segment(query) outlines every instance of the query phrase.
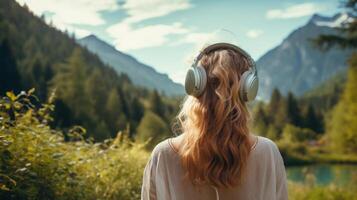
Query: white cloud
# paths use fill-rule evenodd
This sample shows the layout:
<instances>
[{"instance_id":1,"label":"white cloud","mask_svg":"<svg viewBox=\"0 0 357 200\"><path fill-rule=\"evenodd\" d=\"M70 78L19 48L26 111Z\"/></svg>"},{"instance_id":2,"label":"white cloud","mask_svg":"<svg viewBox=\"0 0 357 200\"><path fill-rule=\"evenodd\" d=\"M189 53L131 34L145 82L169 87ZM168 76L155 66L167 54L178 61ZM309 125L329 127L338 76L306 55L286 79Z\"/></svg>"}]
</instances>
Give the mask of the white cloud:
<instances>
[{"instance_id":1,"label":"white cloud","mask_svg":"<svg viewBox=\"0 0 357 200\"><path fill-rule=\"evenodd\" d=\"M263 33L263 31L262 30L258 30L252 29L254 30L249 30L246 34L247 37L252 38L256 38L262 35Z\"/></svg>"},{"instance_id":2,"label":"white cloud","mask_svg":"<svg viewBox=\"0 0 357 200\"><path fill-rule=\"evenodd\" d=\"M102 0L98 1L88 0L17 0L21 5L26 4L35 14L40 15L45 12L53 13L52 17L53 21L59 21L65 24L75 24L98 25L106 23L100 14L101 11L112 11L118 9L118 6L116 0Z\"/></svg>"},{"instance_id":3,"label":"white cloud","mask_svg":"<svg viewBox=\"0 0 357 200\"><path fill-rule=\"evenodd\" d=\"M296 18L311 15L324 9L322 6L314 3L301 3L303 4L298 4L288 7L284 9L274 9L270 10L266 13L266 17L269 19L275 19L279 18L281 19Z\"/></svg>"},{"instance_id":4,"label":"white cloud","mask_svg":"<svg viewBox=\"0 0 357 200\"><path fill-rule=\"evenodd\" d=\"M114 39L114 44L118 49L123 50L141 49L142 48L159 46L164 44L168 42L170 35L176 35L188 33L189 30L183 27L181 23L175 23L168 25L160 24L150 25L142 27L137 28L133 28L131 24L127 23L121 23L115 25L108 28L107 31Z\"/></svg>"},{"instance_id":5,"label":"white cloud","mask_svg":"<svg viewBox=\"0 0 357 200\"><path fill-rule=\"evenodd\" d=\"M119 8L116 0L102 0L98 1L88 0L15 0L22 5L26 4L35 14L39 16L45 13L49 13L51 14L46 16L46 20L50 21L59 29L64 31L65 30L69 31L70 33L74 33L78 36L84 36L89 34L89 31L82 29L77 28L72 25L82 24L83 25L98 25L105 24L105 21L99 12L106 11L113 11Z\"/></svg>"},{"instance_id":6,"label":"white cloud","mask_svg":"<svg viewBox=\"0 0 357 200\"><path fill-rule=\"evenodd\" d=\"M184 36L177 40L169 44L172 46L174 46L184 44L193 44L196 46L196 50L197 49L203 46L204 44L208 39L211 35L211 33L197 32L196 32L189 30L189 33L185 34Z\"/></svg>"},{"instance_id":7,"label":"white cloud","mask_svg":"<svg viewBox=\"0 0 357 200\"><path fill-rule=\"evenodd\" d=\"M174 1L162 0L127 0L124 4L120 6L120 9L125 10L128 16L120 22L111 26L106 30L110 36L114 39L114 43L115 47L121 50L129 50L145 48L158 46L170 43L170 36L180 36L188 34L192 31L181 24L182 23L177 22L169 24L158 24L142 26L139 26L139 22L150 19L164 16L177 11L191 8L192 6L188 0L178 0Z\"/></svg>"},{"instance_id":8,"label":"white cloud","mask_svg":"<svg viewBox=\"0 0 357 200\"><path fill-rule=\"evenodd\" d=\"M179 10L184 10L192 7L192 4L190 4L189 0L177 0L173 1L163 0L128 0L123 4L124 5L120 8L125 10L129 16L125 21L127 23L133 23L142 21L147 19L154 18L166 15Z\"/></svg>"}]
</instances>

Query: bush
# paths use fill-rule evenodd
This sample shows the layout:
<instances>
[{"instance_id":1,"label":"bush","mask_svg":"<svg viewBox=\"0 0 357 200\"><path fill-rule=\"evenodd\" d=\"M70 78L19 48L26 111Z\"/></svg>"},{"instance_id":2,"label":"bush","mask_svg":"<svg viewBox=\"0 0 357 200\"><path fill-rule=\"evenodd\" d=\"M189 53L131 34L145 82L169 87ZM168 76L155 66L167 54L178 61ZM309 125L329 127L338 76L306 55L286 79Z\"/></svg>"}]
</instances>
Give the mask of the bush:
<instances>
[{"instance_id":1,"label":"bush","mask_svg":"<svg viewBox=\"0 0 357 200\"><path fill-rule=\"evenodd\" d=\"M301 128L290 124L286 124L283 130L283 135L282 140L288 142L293 142L291 143L297 142L301 142L309 140L316 139L316 133L310 129L305 128Z\"/></svg>"},{"instance_id":2,"label":"bush","mask_svg":"<svg viewBox=\"0 0 357 200\"><path fill-rule=\"evenodd\" d=\"M1 156L0 163L0 199L139 199L143 170L149 155L142 147L143 145L131 142L122 132L115 139L107 140L102 143L93 143L89 140L83 140L84 129L80 127L75 127L67 134L72 137L70 142L65 142L62 132L50 128L47 123L50 119L49 113L54 107L50 104L43 104L40 109L36 109L32 103L34 98L31 91L17 96L10 92L0 100L0 152Z\"/></svg>"},{"instance_id":3,"label":"bush","mask_svg":"<svg viewBox=\"0 0 357 200\"><path fill-rule=\"evenodd\" d=\"M304 185L293 183L289 183L288 187L289 191L289 200L343 200L356 200L357 198L357 197L354 192L354 191L356 191L351 188L338 188L332 185L323 187L319 186L314 186L312 187Z\"/></svg>"},{"instance_id":4,"label":"bush","mask_svg":"<svg viewBox=\"0 0 357 200\"><path fill-rule=\"evenodd\" d=\"M141 121L137 129L137 132L136 139L141 142L145 142L149 141L146 146L146 149L153 149L155 145L164 139L169 137L169 129L166 124L161 117L154 113L150 111L147 111Z\"/></svg>"}]
</instances>

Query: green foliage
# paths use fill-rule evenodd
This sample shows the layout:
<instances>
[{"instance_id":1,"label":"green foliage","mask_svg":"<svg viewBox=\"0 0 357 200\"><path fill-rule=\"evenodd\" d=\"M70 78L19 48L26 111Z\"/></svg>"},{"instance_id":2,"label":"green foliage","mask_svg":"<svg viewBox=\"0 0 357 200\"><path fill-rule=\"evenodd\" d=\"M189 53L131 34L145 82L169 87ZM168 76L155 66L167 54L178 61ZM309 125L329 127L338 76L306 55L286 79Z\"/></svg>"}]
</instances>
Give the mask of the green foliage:
<instances>
[{"instance_id":1,"label":"green foliage","mask_svg":"<svg viewBox=\"0 0 357 200\"><path fill-rule=\"evenodd\" d=\"M157 114L158 116L163 117L164 117L165 113L165 105L164 105L162 100L157 91L155 90L150 97L150 107L152 111L153 112Z\"/></svg>"},{"instance_id":2,"label":"green foliage","mask_svg":"<svg viewBox=\"0 0 357 200\"><path fill-rule=\"evenodd\" d=\"M91 131L85 137L91 137L98 141L102 141L107 138L114 137L119 130L129 127L130 137L135 137L136 129L144 114L145 110L144 104L146 99L151 99L150 109L161 117L168 126L179 104L173 104L171 100L166 101L166 97L160 95L155 91L150 91L134 86L126 74L118 74L111 68L102 63L98 57L76 43L75 38L46 24L42 18L37 17L26 8L21 6L13 0L1 0L0 5L0 63L2 70L0 76L0 95L4 95L7 90L17 92L35 87L37 96L42 100L47 99L53 89L57 89L57 97L54 103L56 107L53 116L54 120L50 124L52 128L67 130L74 125L80 125Z\"/></svg>"},{"instance_id":3,"label":"green foliage","mask_svg":"<svg viewBox=\"0 0 357 200\"><path fill-rule=\"evenodd\" d=\"M351 188L338 188L333 185L325 186L326 187L319 186L315 186L311 187L310 185L297 184L293 183L289 183L288 187L289 191L289 199L292 200L346 200L356 200L357 198L357 197L354 192L355 190Z\"/></svg>"},{"instance_id":4,"label":"green foliage","mask_svg":"<svg viewBox=\"0 0 357 200\"><path fill-rule=\"evenodd\" d=\"M283 129L285 128L286 124L290 124L297 127L310 129L315 131L322 132L323 126L323 118L315 112L315 108L308 102L299 100L301 99L296 99L292 93L288 93L287 98L281 95L278 89L274 89L272 95L270 102L267 104L259 103L253 114L255 122L254 130L258 132L258 134L269 137L271 139L275 140L279 140L282 136ZM310 137L305 139L311 139Z\"/></svg>"},{"instance_id":5,"label":"green foliage","mask_svg":"<svg viewBox=\"0 0 357 200\"><path fill-rule=\"evenodd\" d=\"M309 104L306 109L307 110L303 113L303 117L302 122L304 126L318 133L322 133L324 128L323 127L323 121L316 111L315 112L315 108L310 104Z\"/></svg>"},{"instance_id":6,"label":"green foliage","mask_svg":"<svg viewBox=\"0 0 357 200\"><path fill-rule=\"evenodd\" d=\"M36 98L32 95L34 89L26 93L22 92L19 96L9 91L0 101L0 199L127 199L140 199L140 190L143 170L149 155L140 144L132 143L128 138L126 133L119 133L115 139L107 140L102 143L94 143L84 140L85 129L79 126L71 128L66 135L70 138L69 142L65 142L62 132L50 128L46 123L50 120L49 113L53 110L52 99L38 109L33 104Z\"/></svg>"},{"instance_id":7,"label":"green foliage","mask_svg":"<svg viewBox=\"0 0 357 200\"><path fill-rule=\"evenodd\" d=\"M1 68L0 79L0 94L4 94L6 91L13 90L13 88L19 88L20 86L19 77L20 77L13 54L12 50L11 50L7 40L5 38L2 42L0 37L0 64Z\"/></svg>"},{"instance_id":8,"label":"green foliage","mask_svg":"<svg viewBox=\"0 0 357 200\"><path fill-rule=\"evenodd\" d=\"M290 143L307 141L309 140L316 139L316 133L311 130L311 129L304 128L300 128L290 124L286 124L283 130L282 141Z\"/></svg>"},{"instance_id":9,"label":"green foliage","mask_svg":"<svg viewBox=\"0 0 357 200\"><path fill-rule=\"evenodd\" d=\"M350 60L350 64L347 82L340 100L336 106L333 110L328 121L328 131L331 142L331 144L334 148L336 150L340 152L348 152L350 153L357 152L357 95L357 53L355 53Z\"/></svg>"},{"instance_id":10,"label":"green foliage","mask_svg":"<svg viewBox=\"0 0 357 200\"><path fill-rule=\"evenodd\" d=\"M143 142L150 140L147 145L146 144L147 149L151 149L160 141L170 136L170 132L165 122L159 116L154 113L149 111L150 112L146 112L139 125L137 131L138 133L136 137L137 140Z\"/></svg>"}]
</instances>

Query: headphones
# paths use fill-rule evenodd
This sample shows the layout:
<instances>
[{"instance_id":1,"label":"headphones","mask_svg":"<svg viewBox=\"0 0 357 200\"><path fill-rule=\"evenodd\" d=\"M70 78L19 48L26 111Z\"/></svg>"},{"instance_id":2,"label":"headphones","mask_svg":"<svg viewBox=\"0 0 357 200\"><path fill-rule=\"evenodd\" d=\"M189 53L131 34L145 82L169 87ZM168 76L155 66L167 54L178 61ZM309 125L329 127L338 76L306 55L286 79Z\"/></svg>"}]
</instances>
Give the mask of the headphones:
<instances>
[{"instance_id":1,"label":"headphones","mask_svg":"<svg viewBox=\"0 0 357 200\"><path fill-rule=\"evenodd\" d=\"M255 63L251 56L242 49L235 45L228 43L215 43L203 49L200 53L195 59L190 69L187 70L185 81L185 90L187 94L195 97L199 97L203 92L206 86L207 82L207 75L205 69L201 66L199 64L200 59L205 55L217 50L225 49L229 49L241 54L249 61L250 69L244 72L241 77L240 84L239 93L239 97L245 102L254 100L257 94L258 88L258 77L256 68Z\"/></svg>"}]
</instances>

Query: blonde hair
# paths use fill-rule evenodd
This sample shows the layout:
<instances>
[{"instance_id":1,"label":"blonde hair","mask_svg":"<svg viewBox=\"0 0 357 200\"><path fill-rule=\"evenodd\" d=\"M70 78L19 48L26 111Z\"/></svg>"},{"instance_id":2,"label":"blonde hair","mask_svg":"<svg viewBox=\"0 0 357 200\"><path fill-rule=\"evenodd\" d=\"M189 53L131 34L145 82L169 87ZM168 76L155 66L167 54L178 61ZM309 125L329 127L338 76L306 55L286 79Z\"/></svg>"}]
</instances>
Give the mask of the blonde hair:
<instances>
[{"instance_id":1,"label":"blonde hair","mask_svg":"<svg viewBox=\"0 0 357 200\"><path fill-rule=\"evenodd\" d=\"M177 117L184 136L181 147L179 151L182 165L185 171L185 178L190 180L194 185L203 184L209 184L219 188L226 187L232 187L240 183L242 178L242 174L247 162L248 155L250 151L250 145L248 141L249 133L248 123L250 116L245 103L239 99L240 78L242 74L249 69L249 61L241 54L232 50L218 50L203 56L200 62L201 66L206 70L207 76L207 84L205 90L201 96L197 98L189 96L184 100L181 110Z\"/></svg>"}]
</instances>

